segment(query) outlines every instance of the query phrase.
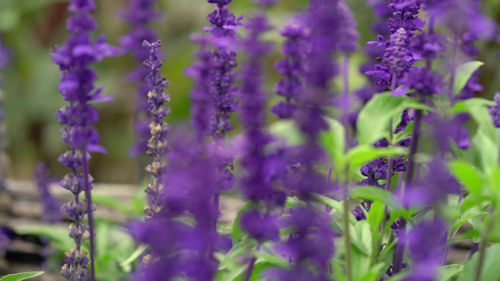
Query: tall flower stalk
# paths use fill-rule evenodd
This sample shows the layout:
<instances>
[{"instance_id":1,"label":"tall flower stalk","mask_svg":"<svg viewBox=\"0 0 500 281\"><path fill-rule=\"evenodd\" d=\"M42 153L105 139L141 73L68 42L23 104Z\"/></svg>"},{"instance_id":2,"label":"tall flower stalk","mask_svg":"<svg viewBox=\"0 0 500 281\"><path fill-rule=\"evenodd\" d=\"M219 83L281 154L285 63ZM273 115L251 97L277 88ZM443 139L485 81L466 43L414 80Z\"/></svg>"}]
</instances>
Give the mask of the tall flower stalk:
<instances>
[{"instance_id":1,"label":"tall flower stalk","mask_svg":"<svg viewBox=\"0 0 500 281\"><path fill-rule=\"evenodd\" d=\"M279 240L279 234L278 217L273 212L275 208L284 206L286 196L284 192L273 189L277 176L272 172L279 170L279 161L273 161L273 156L266 153L266 146L271 142L271 138L264 130L266 115L265 109L266 105L266 94L262 87L263 77L262 68L263 60L270 51L272 46L269 42L263 42L260 38L265 32L272 29L264 13L252 15L246 24L249 34L241 43L245 51L246 55L242 71L241 104L241 119L245 135L243 151L241 162L246 171L240 181L243 193L248 200L254 203L253 207L242 214L240 221L242 229L258 242L257 249L262 242ZM245 277L245 281L250 280L257 259L251 257Z\"/></svg>"},{"instance_id":2,"label":"tall flower stalk","mask_svg":"<svg viewBox=\"0 0 500 281\"><path fill-rule=\"evenodd\" d=\"M63 141L72 148L59 157L59 161L71 170L70 174L66 175L61 182L62 187L72 192L74 196L74 200L63 205L63 210L73 221L69 228L71 236L75 242L75 247L66 253L65 263L62 268L61 273L65 278L72 281L83 280L95 280L94 257L94 240L95 236L93 216L94 206L92 202L91 191L92 187L89 169L90 152L106 152L104 148L98 144L99 140L99 134L92 126L98 122L98 111L90 102L107 100L107 98L101 95L101 89L95 89L93 84L97 77L90 65L114 54L114 48L105 43L105 38L101 37L94 41L89 33L97 27L97 23L90 14L96 8L93 0L71 0L67 10L72 14L66 23L70 35L65 45L56 47L52 55L53 61L58 64L62 73L59 89L64 99L68 104L58 111L56 116L63 127L61 133ZM82 249L82 243L90 238L90 275L87 270L89 262L86 251ZM85 195L85 202L81 202L79 195L83 191ZM88 219L88 226L83 223L86 215Z\"/></svg>"},{"instance_id":3,"label":"tall flower stalk","mask_svg":"<svg viewBox=\"0 0 500 281\"><path fill-rule=\"evenodd\" d=\"M149 50L143 47L143 41L155 42L158 37L156 33L150 26L152 21L161 18L161 13L154 10L154 6L158 0L128 0L128 5L127 9L121 12L121 17L129 23L130 29L127 35L123 36L120 40L120 44L121 52L130 53L134 59L136 68L128 74L129 81L135 83L137 87L135 98L135 121L136 141L130 152L132 156L138 156L147 152L147 147L148 141L151 136L149 126L151 119L150 113L148 111L148 94L152 87L144 80L148 74L148 69L143 67L143 62L149 57Z\"/></svg>"},{"instance_id":4,"label":"tall flower stalk","mask_svg":"<svg viewBox=\"0 0 500 281\"><path fill-rule=\"evenodd\" d=\"M170 109L165 104L170 101L170 97L165 90L168 85L168 81L162 76L161 69L162 64L159 51L161 44L160 40L152 43L144 41L143 47L149 49L150 53L148 59L143 63L149 72L145 79L151 89L148 94L148 111L151 116L151 123L149 124L150 132L150 136L147 146L148 148L147 153L152 156L152 161L146 168L152 178L146 190L148 197L148 203L145 211L147 219L155 217L160 212L162 207L160 194L162 194L165 169L167 164L166 159L166 155L169 147L167 139L167 134L169 130L169 126L165 121L165 117L170 113Z\"/></svg>"}]
</instances>

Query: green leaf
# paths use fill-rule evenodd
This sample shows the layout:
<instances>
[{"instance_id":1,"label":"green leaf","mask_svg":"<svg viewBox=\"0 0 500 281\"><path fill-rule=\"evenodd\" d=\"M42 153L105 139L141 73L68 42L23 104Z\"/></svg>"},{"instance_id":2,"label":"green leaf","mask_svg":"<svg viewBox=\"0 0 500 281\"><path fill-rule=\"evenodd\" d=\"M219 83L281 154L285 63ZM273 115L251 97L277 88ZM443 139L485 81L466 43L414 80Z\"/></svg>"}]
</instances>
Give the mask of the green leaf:
<instances>
[{"instance_id":1,"label":"green leaf","mask_svg":"<svg viewBox=\"0 0 500 281\"><path fill-rule=\"evenodd\" d=\"M42 275L45 272L41 271L37 271L35 272L28 272L12 274L7 275L0 278L0 281L20 281L28 279Z\"/></svg>"},{"instance_id":2,"label":"green leaf","mask_svg":"<svg viewBox=\"0 0 500 281\"><path fill-rule=\"evenodd\" d=\"M350 190L350 196L353 198L368 200L380 202L393 209L401 209L402 207L394 196L389 191L379 188L365 186L361 186Z\"/></svg>"},{"instance_id":3,"label":"green leaf","mask_svg":"<svg viewBox=\"0 0 500 281\"><path fill-rule=\"evenodd\" d=\"M336 120L331 118L326 118L326 120L329 125L329 130L320 134L320 141L321 145L333 162L333 166L337 173L343 170L344 162L345 136L345 130L342 124Z\"/></svg>"},{"instance_id":4,"label":"green leaf","mask_svg":"<svg viewBox=\"0 0 500 281\"><path fill-rule=\"evenodd\" d=\"M460 272L462 272L464 265L462 264L448 264L450 265L443 266L439 268L439 270L438 281L447 281L451 280L457 276Z\"/></svg>"},{"instance_id":5,"label":"green leaf","mask_svg":"<svg viewBox=\"0 0 500 281\"><path fill-rule=\"evenodd\" d=\"M400 116L404 109L411 108L431 111L432 109L429 107L405 96L394 96L389 92L377 94L364 106L359 115L357 123L358 139L359 143L362 144L369 145L382 138L389 136L389 123L391 119Z\"/></svg>"},{"instance_id":6,"label":"green leaf","mask_svg":"<svg viewBox=\"0 0 500 281\"><path fill-rule=\"evenodd\" d=\"M367 163L376 159L386 157L393 156L402 155L406 153L405 149L401 147L391 147L379 148L373 147L366 145L361 145L353 148L347 153L346 160L349 164L351 170L355 170Z\"/></svg>"},{"instance_id":7,"label":"green leaf","mask_svg":"<svg viewBox=\"0 0 500 281\"><path fill-rule=\"evenodd\" d=\"M145 245L140 245L131 255L122 262L121 261L120 265L124 271L129 272L132 270L132 264L147 248L147 246Z\"/></svg>"},{"instance_id":8,"label":"green leaf","mask_svg":"<svg viewBox=\"0 0 500 281\"><path fill-rule=\"evenodd\" d=\"M456 74L453 89L454 96L461 92L475 71L480 67L484 65L484 63L480 61L471 61L459 66L456 70Z\"/></svg>"},{"instance_id":9,"label":"green leaf","mask_svg":"<svg viewBox=\"0 0 500 281\"><path fill-rule=\"evenodd\" d=\"M493 280L500 280L500 266L498 266L498 262L500 259L500 244L496 244L486 249L485 257L482 270L481 279L486 281ZM470 260L465 264L464 268L457 281L473 281L476 272L479 255L479 252L476 252Z\"/></svg>"},{"instance_id":10,"label":"green leaf","mask_svg":"<svg viewBox=\"0 0 500 281\"><path fill-rule=\"evenodd\" d=\"M15 228L16 233L20 234L29 235L33 235L47 238L51 240L51 244L60 251L64 252L74 247L74 242L68 235L68 231L63 228L57 228L52 226L40 225L32 225L28 226L24 226Z\"/></svg>"},{"instance_id":11,"label":"green leaf","mask_svg":"<svg viewBox=\"0 0 500 281\"><path fill-rule=\"evenodd\" d=\"M121 201L117 200L111 196L110 196L94 193L92 196L93 202L98 205L102 205L116 210L124 214L135 214L135 212L125 204Z\"/></svg>"},{"instance_id":12,"label":"green leaf","mask_svg":"<svg viewBox=\"0 0 500 281\"><path fill-rule=\"evenodd\" d=\"M285 141L286 144L290 146L295 146L303 144L306 141L302 133L293 120L280 120L270 125L269 132L274 136Z\"/></svg>"},{"instance_id":13,"label":"green leaf","mask_svg":"<svg viewBox=\"0 0 500 281\"><path fill-rule=\"evenodd\" d=\"M480 172L476 169L469 163L465 161L461 160L456 160L448 164L448 165L451 172L463 185L472 195L479 197L482 193L483 181Z\"/></svg>"},{"instance_id":14,"label":"green leaf","mask_svg":"<svg viewBox=\"0 0 500 281\"><path fill-rule=\"evenodd\" d=\"M234 244L238 243L238 242L243 236L243 231L240 224L240 220L243 213L247 210L254 207L255 203L251 201L245 204L238 212L233 224L233 227L231 235L233 243Z\"/></svg>"},{"instance_id":15,"label":"green leaf","mask_svg":"<svg viewBox=\"0 0 500 281\"><path fill-rule=\"evenodd\" d=\"M496 167L498 162L500 131L495 128L487 106L492 104L492 101L480 98L473 98L466 100L457 102L453 107L454 112L457 113L466 112L470 114L478 126L476 133L472 138L473 148L477 150L476 155L481 159L482 169L483 171L487 172Z\"/></svg>"}]
</instances>

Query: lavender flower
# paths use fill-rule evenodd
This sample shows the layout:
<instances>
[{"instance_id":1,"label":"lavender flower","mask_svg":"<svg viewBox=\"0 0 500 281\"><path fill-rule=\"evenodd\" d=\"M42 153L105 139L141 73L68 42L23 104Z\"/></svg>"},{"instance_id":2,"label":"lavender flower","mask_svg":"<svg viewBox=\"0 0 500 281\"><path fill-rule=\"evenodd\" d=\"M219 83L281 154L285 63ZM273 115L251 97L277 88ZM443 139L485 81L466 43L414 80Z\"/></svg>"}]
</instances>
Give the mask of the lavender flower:
<instances>
[{"instance_id":1,"label":"lavender flower","mask_svg":"<svg viewBox=\"0 0 500 281\"><path fill-rule=\"evenodd\" d=\"M153 42L157 40L157 35L150 25L151 21L161 18L161 13L155 11L154 6L157 0L129 0L127 10L121 12L121 17L128 22L131 28L128 34L124 36L120 39L122 53L130 53L133 57L135 61L136 67L127 77L131 82L136 83L138 87L135 98L136 100L135 122L136 132L136 142L130 151L132 156L137 156L147 152L147 143L150 137L150 131L148 126L151 118L147 110L148 106L147 95L151 88L144 80L148 74L148 70L142 65L149 55L149 51L141 45L144 41Z\"/></svg>"},{"instance_id":2,"label":"lavender flower","mask_svg":"<svg viewBox=\"0 0 500 281\"><path fill-rule=\"evenodd\" d=\"M70 226L70 236L74 239L76 246L66 254L65 262L60 273L69 280L81 280L87 278L87 266L89 262L86 251L81 248L83 242L90 237L90 251L91 267L90 280L94 280L93 256L94 244L93 215L93 206L91 198L91 187L88 162L90 158L89 152L105 152L104 148L98 145L99 136L93 126L98 120L98 111L89 102L107 99L101 95L101 89L94 89L93 83L98 78L89 65L113 54L115 50L109 45L105 44L105 38L101 37L94 42L91 37L90 32L96 28L97 24L89 13L95 10L95 4L93 0L71 0L68 10L73 15L68 19L67 26L71 34L65 45L61 47L57 46L52 55L53 61L58 64L62 73L59 89L64 99L69 103L56 113L61 124L65 126L61 131L63 141L71 146L70 150L61 155L59 161L72 170L71 174L66 175L61 182L62 187L74 193L74 201L64 204L62 210L74 221ZM86 199L85 205L80 201L79 196L81 191L85 191ZM84 215L88 215L89 227L83 224Z\"/></svg>"},{"instance_id":3,"label":"lavender flower","mask_svg":"<svg viewBox=\"0 0 500 281\"><path fill-rule=\"evenodd\" d=\"M249 31L249 35L242 43L247 55L242 71L241 106L241 118L243 127L245 131L244 151L241 162L246 171L241 180L241 184L245 197L251 201L263 203L267 211L262 213L257 210L251 210L243 214L241 222L242 228L254 238L260 241L268 239L277 239L279 234L277 219L269 213L273 206L283 206L286 198L284 193L273 189L273 171L278 169L272 166L276 164L266 152L266 145L270 143L271 139L263 130L265 123L265 115L266 95L261 87L263 78L262 71L263 58L271 49L272 45L266 42L262 42L259 37L271 28L264 14L257 14L250 18L246 25Z\"/></svg>"},{"instance_id":4,"label":"lavender flower","mask_svg":"<svg viewBox=\"0 0 500 281\"><path fill-rule=\"evenodd\" d=\"M407 235L406 240L408 240L409 256L412 261L412 268L409 275L402 280L407 281L430 281L435 280L438 274L438 267L442 264L444 255L447 238L447 227L445 222L439 219L433 219L435 220L419 222Z\"/></svg>"},{"instance_id":5,"label":"lavender flower","mask_svg":"<svg viewBox=\"0 0 500 281\"><path fill-rule=\"evenodd\" d=\"M500 128L500 92L497 92L494 97L495 105L490 107L490 113L495 127Z\"/></svg>"},{"instance_id":6,"label":"lavender flower","mask_svg":"<svg viewBox=\"0 0 500 281\"><path fill-rule=\"evenodd\" d=\"M191 37L193 41L199 44L200 48L196 55L196 59L192 66L185 71L186 75L192 77L194 81L194 86L190 94L191 104L191 116L193 127L195 128L198 138L203 139L211 135L211 119L215 114L215 106L211 101L212 81L210 80L211 76L211 72L213 68L212 53L209 49L210 39L208 36L195 35Z\"/></svg>"},{"instance_id":7,"label":"lavender flower","mask_svg":"<svg viewBox=\"0 0 500 281\"><path fill-rule=\"evenodd\" d=\"M204 29L209 32L214 39L212 43L215 44L215 48L212 52L212 66L211 77L212 85L210 95L216 109L215 115L211 118L212 125L211 132L212 136L219 138L223 137L225 133L233 129L232 125L229 121L231 114L235 109L235 93L236 89L234 85L235 80L236 52L231 49L230 45L236 38L236 31L240 23L241 17L237 18L230 12L227 6L233 0L208 0L209 3L217 4L215 11L208 15L207 19L213 26Z\"/></svg>"},{"instance_id":8,"label":"lavender flower","mask_svg":"<svg viewBox=\"0 0 500 281\"><path fill-rule=\"evenodd\" d=\"M148 58L144 63L149 72L146 77L146 81L151 90L148 94L148 111L151 115L150 132L151 137L148 141L148 148L147 153L152 156L152 161L146 168L152 177L152 181L148 186L146 190L148 197L148 204L145 211L148 218L156 216L161 210L161 198L160 194L163 188L162 180L167 163L165 157L168 149L167 134L169 130L169 126L165 121L165 117L170 113L170 109L164 104L170 101L170 97L165 90L168 85L168 81L162 76L161 71L162 62L159 56L159 49L161 46L161 41L150 43L144 40L143 47L150 49L150 54Z\"/></svg>"},{"instance_id":9,"label":"lavender flower","mask_svg":"<svg viewBox=\"0 0 500 281\"><path fill-rule=\"evenodd\" d=\"M61 214L60 209L61 205L58 201L52 194L50 190L50 185L56 181L50 178L49 173L45 164L39 163L34 174L34 178L38 188L42 205L42 215L45 221L49 223L55 223L61 221Z\"/></svg>"},{"instance_id":10,"label":"lavender flower","mask_svg":"<svg viewBox=\"0 0 500 281\"><path fill-rule=\"evenodd\" d=\"M164 281L175 280L182 276L186 277L190 280L213 280L218 266L213 256L219 237L216 230L216 224L219 212L212 202L215 194L219 191L217 163L220 156L217 152L216 147L199 142L192 135L184 133L172 136L172 148L168 157L169 165L166 172L167 181L162 181L165 186L161 194L161 212L150 220L131 224L130 229L133 236L139 241L148 245L151 252L144 264L145 268L137 273L133 280ZM193 223L186 223L186 218L192 219ZM157 235L161 232L165 235Z\"/></svg>"},{"instance_id":11,"label":"lavender flower","mask_svg":"<svg viewBox=\"0 0 500 281\"><path fill-rule=\"evenodd\" d=\"M290 189L290 193L296 195L308 204L312 202L311 194L316 193L325 193L328 189L328 183L325 177L315 170L315 165L320 162L324 155L318 144L318 136L321 131L328 129L326 122L323 118L323 105L331 103L331 94L329 90L329 82L338 72L338 68L334 61L325 59L333 56L340 46L336 39L341 34L339 30L343 11L339 6L339 1L317 1L311 1L309 10L305 16L306 24L311 30L308 40L311 48L306 60L308 72L305 78L305 89L297 96L298 105L293 117L301 130L307 137L306 143L297 149L297 157L298 169L288 175L285 184ZM290 210L290 215L284 223L294 229L288 241L279 249L294 262L291 270L277 270L272 273L277 280L290 280L292 273L305 279L294 279L298 280L326 280L328 264L334 250L332 230L327 226L328 216L309 205L310 209L298 207Z\"/></svg>"},{"instance_id":12,"label":"lavender flower","mask_svg":"<svg viewBox=\"0 0 500 281\"><path fill-rule=\"evenodd\" d=\"M443 79L439 73L431 71L426 68L422 67L415 67L410 71L406 73L401 82L403 86L395 91L395 95L400 95L406 93L410 89L415 90L408 95L416 95L420 99L431 97L437 94L444 92L444 83Z\"/></svg>"},{"instance_id":13,"label":"lavender flower","mask_svg":"<svg viewBox=\"0 0 500 281\"><path fill-rule=\"evenodd\" d=\"M299 18L294 20L281 30L281 35L286 38L286 40L282 48L285 58L276 64L276 68L282 77L275 87L275 92L279 95L285 98L285 101L280 102L272 108L272 112L280 118L284 119L291 118L296 108L296 99L298 95L303 89L303 84L305 73L305 67L303 63L309 48L306 41L307 33L305 27Z\"/></svg>"}]
</instances>

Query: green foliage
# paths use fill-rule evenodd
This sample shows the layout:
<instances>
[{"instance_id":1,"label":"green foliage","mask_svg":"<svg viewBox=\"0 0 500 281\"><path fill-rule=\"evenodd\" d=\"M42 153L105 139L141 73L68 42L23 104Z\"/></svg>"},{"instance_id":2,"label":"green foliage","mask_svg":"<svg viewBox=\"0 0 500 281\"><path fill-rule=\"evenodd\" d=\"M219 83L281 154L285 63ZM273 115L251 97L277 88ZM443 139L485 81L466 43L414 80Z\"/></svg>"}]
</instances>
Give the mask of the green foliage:
<instances>
[{"instance_id":1,"label":"green foliage","mask_svg":"<svg viewBox=\"0 0 500 281\"><path fill-rule=\"evenodd\" d=\"M481 280L500 280L500 266L498 266L498 262L500 259L500 244L496 244L486 249L485 259L483 264L483 268L481 276ZM462 272L459 277L457 281L474 281L474 277L476 272L479 256L479 252L476 252L470 260L465 264Z\"/></svg>"},{"instance_id":2,"label":"green foliage","mask_svg":"<svg viewBox=\"0 0 500 281\"><path fill-rule=\"evenodd\" d=\"M404 109L411 108L432 111L432 109L426 105L420 103L406 96L394 96L389 92L385 92L374 96L365 106L360 112L357 123L358 139L360 144L369 145L382 138L389 138L389 124L391 119L400 116Z\"/></svg>"},{"instance_id":3,"label":"green foliage","mask_svg":"<svg viewBox=\"0 0 500 281\"><path fill-rule=\"evenodd\" d=\"M296 124L293 120L280 120L275 122L269 126L269 132L274 136L279 139L280 139L290 146L294 146L302 144L305 142L305 138Z\"/></svg>"},{"instance_id":4,"label":"green foliage","mask_svg":"<svg viewBox=\"0 0 500 281\"><path fill-rule=\"evenodd\" d=\"M460 93L466 85L475 71L480 67L484 65L484 63L480 61L472 61L461 65L456 69L456 74L454 83L453 87L453 91L454 95L456 95Z\"/></svg>"},{"instance_id":5,"label":"green foliage","mask_svg":"<svg viewBox=\"0 0 500 281\"><path fill-rule=\"evenodd\" d=\"M38 272L28 272L12 274L7 275L0 278L0 281L20 281L25 280L42 275L45 272L41 271L36 271Z\"/></svg>"}]
</instances>

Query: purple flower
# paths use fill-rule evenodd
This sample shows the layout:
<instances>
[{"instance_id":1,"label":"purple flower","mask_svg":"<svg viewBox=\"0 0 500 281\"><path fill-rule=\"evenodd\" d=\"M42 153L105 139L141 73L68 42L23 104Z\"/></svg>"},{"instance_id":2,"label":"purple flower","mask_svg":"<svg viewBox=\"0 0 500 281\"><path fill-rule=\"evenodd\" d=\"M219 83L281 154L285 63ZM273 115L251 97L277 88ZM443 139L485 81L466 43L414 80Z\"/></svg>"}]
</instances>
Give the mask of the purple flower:
<instances>
[{"instance_id":1,"label":"purple flower","mask_svg":"<svg viewBox=\"0 0 500 281\"><path fill-rule=\"evenodd\" d=\"M62 216L60 209L61 209L61 205L57 198L52 195L50 189L50 185L56 181L56 180L50 178L48 169L45 164L39 163L34 174L34 178L37 185L42 205L43 212L42 216L46 222L51 223L55 223L61 221Z\"/></svg>"},{"instance_id":2,"label":"purple flower","mask_svg":"<svg viewBox=\"0 0 500 281\"><path fill-rule=\"evenodd\" d=\"M304 271L309 271L309 276L317 276L315 280L323 280L318 278L325 278L324 280L328 280L326 272L331 257L334 250L334 246L333 242L334 234L329 225L330 220L329 216L313 209L305 208L297 208L290 210L290 216L283 219L286 227L290 227L293 231L288 240L276 246L283 256L287 257L293 262L294 266L291 270L282 272L281 277L289 275L285 272ZM307 279L295 279L303 281Z\"/></svg>"},{"instance_id":3,"label":"purple flower","mask_svg":"<svg viewBox=\"0 0 500 281\"><path fill-rule=\"evenodd\" d=\"M270 136L264 132L265 120L266 94L262 88L262 82L263 78L262 69L263 60L273 45L260 39L263 33L271 29L265 14L258 14L251 17L246 24L249 34L241 43L247 56L242 68L241 107L241 119L245 137L241 162L245 170L240 181L243 193L248 200L257 202L262 201L268 211L262 214L257 210L250 210L243 214L241 221L242 228L254 238L260 241L277 239L279 235L279 228L277 224L277 218L269 214L273 206L283 206L285 196L284 192L273 189L273 182L275 178L274 172L280 168L274 167L281 162L273 161L272 155L266 154L266 147L271 141Z\"/></svg>"},{"instance_id":4,"label":"purple flower","mask_svg":"<svg viewBox=\"0 0 500 281\"><path fill-rule=\"evenodd\" d=\"M431 71L426 68L422 67L415 67L405 74L401 82L402 87L395 91L395 94L400 95L406 93L410 89L415 90L408 95L415 95L421 98L428 98L443 92L444 82L442 77L439 73Z\"/></svg>"},{"instance_id":5,"label":"purple flower","mask_svg":"<svg viewBox=\"0 0 500 281\"><path fill-rule=\"evenodd\" d=\"M282 76L280 80L275 86L275 92L286 99L273 107L272 112L280 118L284 119L291 118L297 106L296 101L297 97L303 89L303 85L305 72L305 67L303 62L306 57L309 47L307 44L306 38L308 34L300 19L295 19L281 30L281 35L286 38L286 40L282 48L285 58L277 63L275 67Z\"/></svg>"},{"instance_id":6,"label":"purple flower","mask_svg":"<svg viewBox=\"0 0 500 281\"><path fill-rule=\"evenodd\" d=\"M158 41L151 43L144 41L143 46L150 49L150 54L148 58L144 63L149 72L145 79L147 84L151 89L148 94L148 111L151 118L151 122L149 126L151 135L147 145L147 152L152 158L151 163L145 168L151 174L152 180L146 190L148 197L148 204L145 211L146 215L150 218L156 216L161 209L159 194L163 185L161 183L166 165L166 161L165 157L168 147L167 136L169 129L169 125L165 122L165 118L170 112L169 106L164 105L170 101L170 97L165 90L168 85L168 81L162 76L161 71L162 63L160 57L159 50L162 42Z\"/></svg>"},{"instance_id":7,"label":"purple flower","mask_svg":"<svg viewBox=\"0 0 500 281\"><path fill-rule=\"evenodd\" d=\"M387 22L390 32L394 34L397 30L401 28L405 29L408 33L412 35L416 30L420 30L426 24L422 20L417 17L419 13L422 1L423 0L392 0L389 6L393 11L392 17Z\"/></svg>"},{"instance_id":8,"label":"purple flower","mask_svg":"<svg viewBox=\"0 0 500 281\"><path fill-rule=\"evenodd\" d=\"M469 132L464 126L466 122L470 119L470 114L462 113L457 115L452 118L442 117L436 114L429 115L428 122L431 124L430 129L430 135L433 136L439 150L444 152L445 151L450 151L452 150L450 145L453 143L462 149L468 148L471 144L469 137Z\"/></svg>"},{"instance_id":9,"label":"purple flower","mask_svg":"<svg viewBox=\"0 0 500 281\"><path fill-rule=\"evenodd\" d=\"M458 194L461 189L459 182L452 176L445 165L442 160L434 159L427 166L427 172L422 180L418 180L409 188L405 192L402 201L405 206L415 206L422 207L431 206L441 202L450 194Z\"/></svg>"},{"instance_id":10,"label":"purple flower","mask_svg":"<svg viewBox=\"0 0 500 281\"><path fill-rule=\"evenodd\" d=\"M236 52L230 47L236 38L236 31L241 24L241 17L236 18L229 10L227 6L233 0L208 0L208 2L217 4L215 11L208 15L207 19L211 23L211 27L203 29L209 32L213 38L212 42L215 48L212 52L212 69L210 75L210 79L212 82L211 90L209 94L216 109L215 116L211 116L211 135L218 138L224 137L225 133L233 129L233 127L229 120L231 114L235 109L236 104L234 100L236 89L234 85L235 80Z\"/></svg>"},{"instance_id":11,"label":"purple flower","mask_svg":"<svg viewBox=\"0 0 500 281\"><path fill-rule=\"evenodd\" d=\"M70 226L70 236L74 239L76 246L68 252L60 274L69 280L75 280L86 279L88 261L86 251L81 248L82 243L90 237L91 280L93 280L93 252L94 248L93 241L94 234L92 213L94 207L91 200L91 186L88 164L90 157L89 152L105 152L104 148L98 145L99 135L93 126L98 120L98 110L89 102L108 100L101 95L101 89L95 89L93 84L97 77L90 65L114 54L116 49L105 43L105 37L100 37L94 42L90 33L98 25L90 14L95 8L94 0L71 0L68 10L72 15L67 22L67 27L71 34L64 46L56 46L52 56L53 61L58 64L62 73L59 89L64 99L69 103L55 114L63 128L61 134L63 142L70 145L72 148L59 157L59 161L72 170L71 174L66 175L61 182L62 186L72 192L75 200L65 204L61 209L74 221ZM85 191L86 199L85 205L80 201L79 196L80 191ZM88 215L89 227L85 226L83 222L84 216Z\"/></svg>"},{"instance_id":12,"label":"purple flower","mask_svg":"<svg viewBox=\"0 0 500 281\"><path fill-rule=\"evenodd\" d=\"M409 275L402 280L409 281L430 281L435 280L438 274L438 267L442 264L445 252L447 237L447 226L445 222L437 218L431 221L424 221L417 224L405 237L408 242L409 256L412 261L412 267Z\"/></svg>"},{"instance_id":13,"label":"purple flower","mask_svg":"<svg viewBox=\"0 0 500 281\"><path fill-rule=\"evenodd\" d=\"M260 242L279 240L279 234L278 217L274 215L265 214L261 214L258 210L252 210L244 212L240 219L241 228L246 232L253 238Z\"/></svg>"},{"instance_id":14,"label":"purple flower","mask_svg":"<svg viewBox=\"0 0 500 281\"><path fill-rule=\"evenodd\" d=\"M496 104L490 107L490 114L494 123L495 127L500 128L500 92L497 92L494 97L494 100Z\"/></svg>"},{"instance_id":15,"label":"purple flower","mask_svg":"<svg viewBox=\"0 0 500 281\"><path fill-rule=\"evenodd\" d=\"M147 95L150 90L150 86L144 81L149 71L144 68L142 64L149 56L149 51L142 46L143 41L153 42L157 40L157 36L154 30L150 26L151 21L155 20L161 17L161 13L155 11L154 6L157 0L129 0L127 9L120 13L121 17L128 22L130 26L130 30L128 34L120 38L120 48L122 53L130 53L133 57L135 61L136 67L133 71L129 73L128 78L131 82L137 84L135 117L136 142L130 152L132 156L137 156L146 152L147 148L147 142L150 137L150 132L148 126L150 122L150 117L147 111Z\"/></svg>"},{"instance_id":16,"label":"purple flower","mask_svg":"<svg viewBox=\"0 0 500 281\"><path fill-rule=\"evenodd\" d=\"M446 49L446 38L443 36L435 33L429 34L431 33L420 33L412 39L410 44L412 50L420 56L424 58L434 59L438 57L438 54Z\"/></svg>"},{"instance_id":17,"label":"purple flower","mask_svg":"<svg viewBox=\"0 0 500 281\"><path fill-rule=\"evenodd\" d=\"M353 14L345 0L339 0L339 12L341 16L340 22L338 42L339 46L336 48L340 51L349 54L355 52L358 48L358 44L359 34L356 28L356 22Z\"/></svg>"},{"instance_id":18,"label":"purple flower","mask_svg":"<svg viewBox=\"0 0 500 281\"><path fill-rule=\"evenodd\" d=\"M213 280L217 269L217 264L213 254L219 240L216 228L217 219L219 215L218 206L212 201L219 191L219 175L217 170L218 160L221 156L216 146L198 142L192 134L180 133L171 138L171 144L172 148L168 155L169 165L162 183L165 187L159 195L161 206L159 214L146 222L138 222L131 225L130 230L133 237L149 246L150 252L143 260L144 268L137 273L133 280L163 281L174 280L182 276L186 276L191 280ZM165 235L157 235L161 232ZM187 218L190 222L186 222Z\"/></svg>"},{"instance_id":19,"label":"purple flower","mask_svg":"<svg viewBox=\"0 0 500 281\"><path fill-rule=\"evenodd\" d=\"M463 34L466 43L473 37L477 36L483 38L489 38L495 35L495 26L494 22L483 15L480 11L480 2L475 0L425 0L425 8L433 18L435 18L438 24L444 24L455 34Z\"/></svg>"},{"instance_id":20,"label":"purple flower","mask_svg":"<svg viewBox=\"0 0 500 281\"><path fill-rule=\"evenodd\" d=\"M192 77L194 81L194 86L190 94L191 102L191 114L193 127L195 128L197 135L201 140L211 135L211 119L215 114L215 106L211 101L211 93L212 89L211 72L213 68L212 53L209 49L210 39L208 36L203 36L195 35L191 37L193 41L199 44L200 48L196 55L196 59L191 67L185 70L186 75Z\"/></svg>"}]
</instances>

